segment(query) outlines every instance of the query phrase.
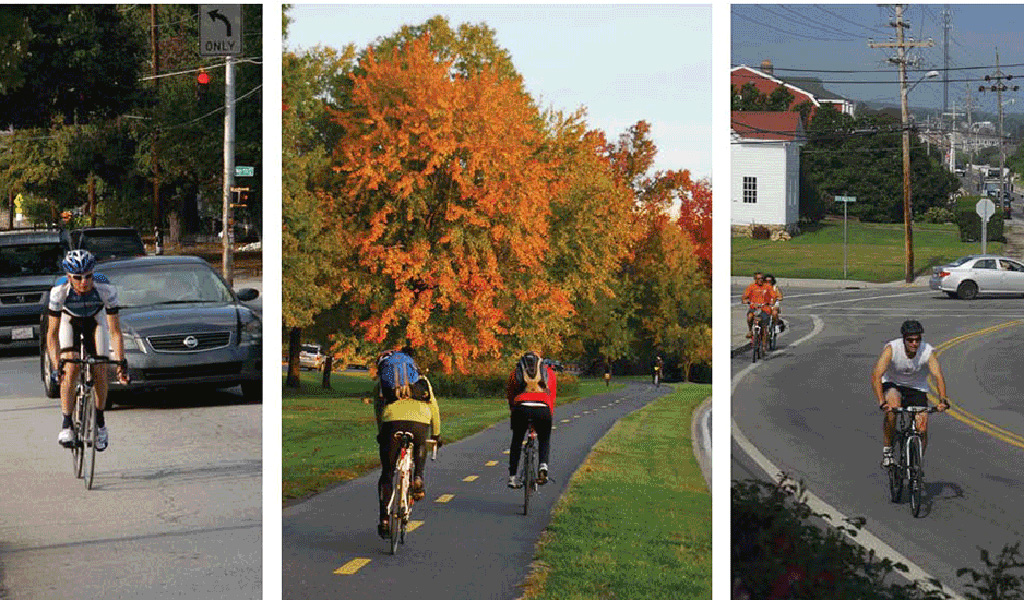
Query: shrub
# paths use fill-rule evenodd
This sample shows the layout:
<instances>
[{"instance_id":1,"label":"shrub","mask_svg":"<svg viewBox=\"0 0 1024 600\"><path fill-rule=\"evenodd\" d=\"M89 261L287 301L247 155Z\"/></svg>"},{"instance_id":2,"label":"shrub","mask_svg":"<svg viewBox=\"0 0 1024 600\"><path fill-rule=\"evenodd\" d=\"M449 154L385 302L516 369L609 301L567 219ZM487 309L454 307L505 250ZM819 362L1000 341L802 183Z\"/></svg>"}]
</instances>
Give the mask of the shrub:
<instances>
[{"instance_id":1,"label":"shrub","mask_svg":"<svg viewBox=\"0 0 1024 600\"><path fill-rule=\"evenodd\" d=\"M962 242L972 242L981 240L981 219L975 211L975 207L980 198L979 196L966 196L957 200L956 207L956 223L960 231L960 237ZM997 203L995 213L990 219L987 228L987 241L1005 241L1003 235L1003 212Z\"/></svg>"},{"instance_id":2,"label":"shrub","mask_svg":"<svg viewBox=\"0 0 1024 600\"><path fill-rule=\"evenodd\" d=\"M769 240L771 237L771 231L768 227L761 225L754 225L751 230L751 237L756 240Z\"/></svg>"},{"instance_id":3,"label":"shrub","mask_svg":"<svg viewBox=\"0 0 1024 600\"><path fill-rule=\"evenodd\" d=\"M505 398L508 373L502 374L498 373L486 374L452 374L432 373L428 374L435 395L439 397L481 398ZM575 395L579 393L579 381L571 374L564 372L557 374L557 393L559 397Z\"/></svg>"},{"instance_id":4,"label":"shrub","mask_svg":"<svg viewBox=\"0 0 1024 600\"><path fill-rule=\"evenodd\" d=\"M925 213L922 218L922 221L933 224L942 224L954 222L954 215L952 211L943 207L930 207Z\"/></svg>"}]
</instances>

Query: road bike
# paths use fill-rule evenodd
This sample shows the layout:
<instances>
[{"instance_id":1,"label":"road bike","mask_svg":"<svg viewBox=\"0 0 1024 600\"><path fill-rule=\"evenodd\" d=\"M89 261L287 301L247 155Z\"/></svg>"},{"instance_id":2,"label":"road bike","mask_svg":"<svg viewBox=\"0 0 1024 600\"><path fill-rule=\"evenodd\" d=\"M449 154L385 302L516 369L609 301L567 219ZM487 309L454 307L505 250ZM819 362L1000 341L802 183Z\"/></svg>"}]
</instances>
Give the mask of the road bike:
<instances>
[{"instance_id":1,"label":"road bike","mask_svg":"<svg viewBox=\"0 0 1024 600\"><path fill-rule=\"evenodd\" d=\"M105 358L87 357L83 358L61 358L58 365L58 373L63 373L63 364L80 364L79 381L75 385L72 418L74 439L71 447L73 472L77 478L83 478L86 489L92 489L94 477L97 429L94 385L91 366L99 364L124 364L124 361L116 361Z\"/></svg>"},{"instance_id":2,"label":"road bike","mask_svg":"<svg viewBox=\"0 0 1024 600\"><path fill-rule=\"evenodd\" d=\"M389 517L389 546L391 555L396 554L399 543L404 544L412 507L414 503L411 487L414 468L414 435L407 431L396 431L393 435L400 445L399 453L396 460L392 482L392 491L387 510ZM429 439L427 443L433 445L432 460L436 460L437 442Z\"/></svg>"},{"instance_id":3,"label":"road bike","mask_svg":"<svg viewBox=\"0 0 1024 600\"><path fill-rule=\"evenodd\" d=\"M528 430L525 442L522 449L523 454L520 463L520 473L519 480L522 484L524 492L523 514L527 515L531 495L537 491L538 481L538 438L532 420L528 423Z\"/></svg>"},{"instance_id":4,"label":"road bike","mask_svg":"<svg viewBox=\"0 0 1024 600\"><path fill-rule=\"evenodd\" d=\"M761 309L756 309L751 329L752 362L756 363L759 358L763 358L766 350L767 342L766 336L767 332L765 331L766 323L769 319Z\"/></svg>"},{"instance_id":5,"label":"road bike","mask_svg":"<svg viewBox=\"0 0 1024 600\"><path fill-rule=\"evenodd\" d=\"M653 383L656 387L660 387L661 373L661 367L655 367L653 373Z\"/></svg>"},{"instance_id":6,"label":"road bike","mask_svg":"<svg viewBox=\"0 0 1024 600\"><path fill-rule=\"evenodd\" d=\"M900 502L906 482L912 514L917 518L920 514L923 485L922 477L923 473L922 462L923 458L922 443L916 417L917 413L926 413L937 412L935 407L912 406L895 408L891 411L896 413L896 425L892 448L894 463L888 467L890 499L895 503Z\"/></svg>"}]
</instances>

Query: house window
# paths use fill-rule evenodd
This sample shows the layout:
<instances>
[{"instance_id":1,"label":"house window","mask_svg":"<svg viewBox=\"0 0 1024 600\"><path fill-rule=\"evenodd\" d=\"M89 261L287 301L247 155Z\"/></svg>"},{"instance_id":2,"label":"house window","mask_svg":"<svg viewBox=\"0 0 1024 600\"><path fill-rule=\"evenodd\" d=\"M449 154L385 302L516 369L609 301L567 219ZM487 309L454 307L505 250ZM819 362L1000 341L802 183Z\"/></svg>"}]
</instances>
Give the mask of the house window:
<instances>
[{"instance_id":1,"label":"house window","mask_svg":"<svg viewBox=\"0 0 1024 600\"><path fill-rule=\"evenodd\" d=\"M757 203L757 177L743 177L742 187L743 191L743 203Z\"/></svg>"}]
</instances>

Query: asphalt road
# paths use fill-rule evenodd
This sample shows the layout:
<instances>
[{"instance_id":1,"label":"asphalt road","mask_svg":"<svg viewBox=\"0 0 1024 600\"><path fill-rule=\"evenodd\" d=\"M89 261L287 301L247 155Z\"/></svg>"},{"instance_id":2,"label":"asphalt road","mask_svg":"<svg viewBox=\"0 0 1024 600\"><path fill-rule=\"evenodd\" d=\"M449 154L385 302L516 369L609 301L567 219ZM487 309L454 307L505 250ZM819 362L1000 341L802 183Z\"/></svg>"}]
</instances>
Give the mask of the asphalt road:
<instances>
[{"instance_id":1,"label":"asphalt road","mask_svg":"<svg viewBox=\"0 0 1024 600\"><path fill-rule=\"evenodd\" d=\"M38 378L38 356L24 353L0 355L0 437L4 444L4 460L0 461L0 598L7 600L180 597L185 598L253 599L262 597L261 405L247 404L235 392L143 395L145 404L108 408L107 421L111 438L109 450L97 454L95 485L90 492L72 475L70 453L55 442L60 423L59 401L44 398Z\"/></svg>"},{"instance_id":2,"label":"asphalt road","mask_svg":"<svg viewBox=\"0 0 1024 600\"><path fill-rule=\"evenodd\" d=\"M812 493L847 517L866 516L868 531L903 557L961 594L964 589L954 571L967 565L979 569L978 546L997 554L1005 544L1024 540L1024 523L1018 511L1024 480L1024 407L1018 390L1024 389L1024 371L1019 367L1024 329L1020 299L954 300L920 286L859 290L787 289L782 313L790 329L779 339L779 349L752 367L748 350L736 353L732 361L733 478L765 477L764 466L750 457L758 452L778 469L807 484ZM885 342L898 336L900 324L905 318L917 318L925 326L925 340L941 350L939 357L954 412L931 415L929 447L924 463L926 491L922 518L914 519L907 504L889 503L886 476L880 467L881 419L870 384L870 373ZM743 324L734 307L733 328ZM743 291L733 287L735 299Z\"/></svg>"},{"instance_id":3,"label":"asphalt road","mask_svg":"<svg viewBox=\"0 0 1024 600\"><path fill-rule=\"evenodd\" d=\"M376 533L377 508L376 487L379 471L339 486L283 511L283 599L342 598L349 600L413 597L425 600L518 599L539 537L549 521L551 508L593 446L619 418L649 403L669 389L645 384L631 384L622 389L556 408L549 473L555 479L542 487L527 516L521 515L523 491L507 489L508 446L511 434L506 420L469 438L439 449L437 462L428 462L426 474L427 497L413 508L412 521L419 523L393 557Z\"/></svg>"}]
</instances>

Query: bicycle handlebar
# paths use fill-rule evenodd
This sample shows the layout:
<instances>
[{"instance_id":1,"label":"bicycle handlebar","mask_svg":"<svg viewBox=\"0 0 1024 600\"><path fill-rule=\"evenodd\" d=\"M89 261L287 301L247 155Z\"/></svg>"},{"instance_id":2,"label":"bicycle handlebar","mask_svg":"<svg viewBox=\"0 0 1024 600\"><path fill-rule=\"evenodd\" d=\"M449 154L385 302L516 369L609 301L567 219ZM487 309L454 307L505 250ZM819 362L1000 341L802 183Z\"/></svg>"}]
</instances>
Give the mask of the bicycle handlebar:
<instances>
[{"instance_id":1,"label":"bicycle handlebar","mask_svg":"<svg viewBox=\"0 0 1024 600\"><path fill-rule=\"evenodd\" d=\"M937 406L930 407L914 406L908 407L897 407L890 409L891 412L898 413L902 412L907 413L929 413L940 412ZM884 403L879 408L884 411L886 406Z\"/></svg>"}]
</instances>

